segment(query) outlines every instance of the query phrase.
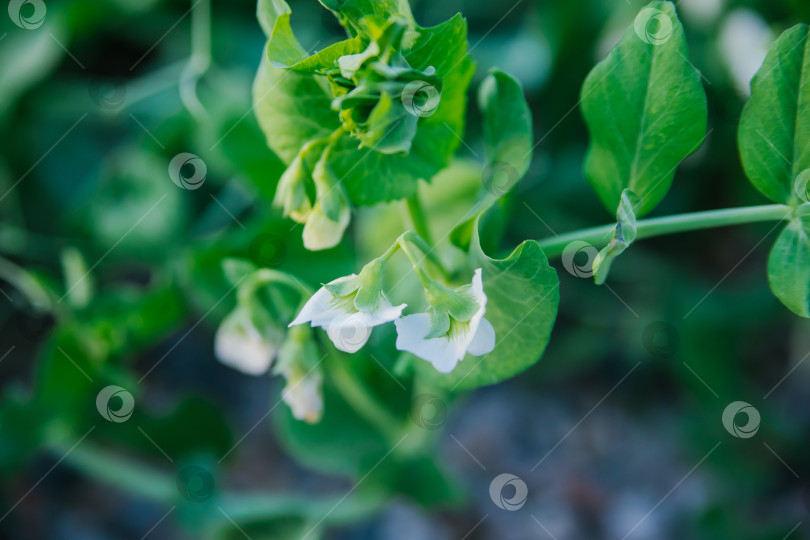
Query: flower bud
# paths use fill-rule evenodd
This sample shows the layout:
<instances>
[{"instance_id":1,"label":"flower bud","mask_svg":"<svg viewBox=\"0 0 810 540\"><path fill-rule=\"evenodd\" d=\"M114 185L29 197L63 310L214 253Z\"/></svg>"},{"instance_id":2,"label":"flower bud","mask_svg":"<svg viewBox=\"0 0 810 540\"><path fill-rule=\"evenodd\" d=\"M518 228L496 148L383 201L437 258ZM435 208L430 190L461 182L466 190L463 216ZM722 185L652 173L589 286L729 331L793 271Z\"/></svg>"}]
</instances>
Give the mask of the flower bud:
<instances>
[{"instance_id":1,"label":"flower bud","mask_svg":"<svg viewBox=\"0 0 810 540\"><path fill-rule=\"evenodd\" d=\"M265 373L270 367L278 349L280 333L270 332L262 333L254 326L246 309L242 308L237 308L224 319L217 330L215 338L215 354L219 361L246 374L257 376Z\"/></svg>"}]
</instances>

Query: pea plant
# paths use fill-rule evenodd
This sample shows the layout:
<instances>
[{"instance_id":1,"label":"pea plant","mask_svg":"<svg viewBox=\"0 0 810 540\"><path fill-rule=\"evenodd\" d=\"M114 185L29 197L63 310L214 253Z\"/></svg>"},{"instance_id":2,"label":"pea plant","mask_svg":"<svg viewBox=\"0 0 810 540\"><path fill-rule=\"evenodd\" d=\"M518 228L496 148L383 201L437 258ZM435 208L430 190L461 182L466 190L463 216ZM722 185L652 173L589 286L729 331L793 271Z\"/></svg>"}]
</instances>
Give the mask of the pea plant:
<instances>
[{"instance_id":1,"label":"pea plant","mask_svg":"<svg viewBox=\"0 0 810 540\"><path fill-rule=\"evenodd\" d=\"M583 81L578 104L590 137L582 170L607 212L609 224L527 240L504 249L500 240L506 208L530 170L536 146L531 112L517 78L494 68L471 90L475 64L461 13L431 28L418 25L406 0L319 0L345 33L345 39L307 51L293 30L294 13L284 0L258 0L257 19L267 39L252 87L253 110L269 149L284 162L279 179L268 174L274 217L284 221L285 241L303 245L301 261L281 268L282 257L213 257L205 262L227 281L236 301L218 321L213 351L219 362L247 374L280 376L280 394L273 397L273 427L284 449L309 469L351 477L353 488L322 499L277 492L245 493L222 488L217 481L234 444L219 447L220 460L192 454L176 478L102 449L110 440L152 451L150 433L180 432L188 437L168 453L184 454L201 435L226 429L198 404L185 404L169 419L137 415L138 432L117 429L133 415L132 389L149 376L154 366L136 382L132 370L86 371L56 361L80 351L91 368L110 355L159 344L168 325L184 316L175 288L159 288L139 300L157 315L146 322L103 305L106 324L62 326L48 346L47 366L34 399L7 395L0 409L0 426L15 437L20 456L43 441L79 469L145 498L165 504L199 537L222 539L270 529L275 538L319 538L331 527L360 522L402 494L427 506L463 501L464 491L436 456L437 438L450 402L470 391L510 379L539 363L552 336L562 292L558 274L548 261L559 258L562 271L605 285L614 262L641 239L764 221L781 228L767 262L767 279L774 296L794 314L810 319L810 29L803 23L787 30L774 42L752 83L738 128L739 155L747 178L769 203L647 218L669 192L679 166L701 148L707 136L708 109L702 76L690 60L685 33L672 2L654 1L642 8L616 44ZM481 123L485 153L472 169L474 195L466 198L448 176L454 173L468 118ZM0 272L29 297L50 302L38 284L0 258ZM352 245L352 268L309 256ZM67 274L89 275L78 253L68 251L62 261ZM308 282L305 265L316 264L330 277L323 283ZM67 304L81 305L90 284L66 291ZM56 394L66 405L58 416L41 414ZM95 407L107 422L100 427L86 422L86 411ZM68 433L93 440L77 447ZM117 395L120 408L105 405ZM74 386L63 397L65 379ZM12 460L0 454L0 466Z\"/></svg>"},{"instance_id":2,"label":"pea plant","mask_svg":"<svg viewBox=\"0 0 810 540\"><path fill-rule=\"evenodd\" d=\"M752 184L775 204L641 219L665 198L680 163L700 148L707 134L707 99L698 70L691 63L683 29L671 2L653 2L639 12L632 26L583 83L580 104L591 138L584 166L585 175L607 209L615 213L617 223L522 243L504 258L490 258L481 247L481 230L490 214L527 173L533 149L531 116L518 81L505 72L493 70L477 89L486 147L477 202L444 235L464 257L446 258L428 225L435 217L420 202L419 183L433 179L448 163L462 138L466 91L473 71L461 15L429 29L416 24L405 2L323 2L337 17L349 37L310 55L298 42L290 26L291 11L283 0L259 2L259 17L269 41L253 87L257 114L270 147L289 163L277 186L275 203L285 216L303 225L303 244L309 250L327 249L340 243L356 208L402 200L410 214L412 229L402 231L389 248L353 274L334 278L312 294L292 276L230 260L226 269L239 286L242 302L220 329L219 354L222 360L248 372L266 372L278 350L275 371L288 379L284 396L298 419L316 423L323 416L323 370L317 358L324 339L302 325L322 328L336 350L355 354L369 341L374 327L395 323L398 373L413 372L417 384L457 392L496 383L524 371L540 359L553 331L559 299L559 281L547 258L561 256L565 270L603 285L614 261L637 240L659 235L770 220L787 222L771 253L767 274L772 291L783 304L800 316L810 317L810 253L807 240L810 131L803 76L808 71L808 26L794 26L775 42L755 79L739 127L739 146L744 168ZM285 307L297 312L284 339L281 320L271 318L250 296L257 284L294 290L297 302ZM400 296L396 286L404 277L386 275L390 259L403 254L420 284L421 293Z\"/></svg>"}]
</instances>

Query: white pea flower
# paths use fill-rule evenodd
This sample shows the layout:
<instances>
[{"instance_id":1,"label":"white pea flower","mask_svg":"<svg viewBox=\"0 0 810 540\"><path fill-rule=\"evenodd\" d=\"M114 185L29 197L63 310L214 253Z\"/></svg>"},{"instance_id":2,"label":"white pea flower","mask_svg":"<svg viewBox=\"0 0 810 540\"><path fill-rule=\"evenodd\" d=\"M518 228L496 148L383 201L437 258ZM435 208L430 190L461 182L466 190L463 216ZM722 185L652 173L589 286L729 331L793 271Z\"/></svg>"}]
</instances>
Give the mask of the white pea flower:
<instances>
[{"instance_id":1,"label":"white pea flower","mask_svg":"<svg viewBox=\"0 0 810 540\"><path fill-rule=\"evenodd\" d=\"M490 322L484 318L487 299L483 289L482 268L475 271L471 284L455 290L444 289L440 287L428 289L428 299L432 306L431 313L422 313L405 316L395 321L397 332L396 348L413 354L431 362L439 372L448 373L469 353L474 356L480 356L491 352L495 345L495 332Z\"/></svg>"},{"instance_id":2,"label":"white pea flower","mask_svg":"<svg viewBox=\"0 0 810 540\"><path fill-rule=\"evenodd\" d=\"M331 216L325 212L322 201L318 201L307 216L303 232L303 243L305 248L311 251L316 251L333 248L340 243L351 219L351 211L343 191L333 194L341 200L336 213ZM338 190L343 188L334 188Z\"/></svg>"},{"instance_id":3,"label":"white pea flower","mask_svg":"<svg viewBox=\"0 0 810 540\"><path fill-rule=\"evenodd\" d=\"M312 210L312 205L307 194L306 184L308 176L303 157L306 151L302 150L289 165L280 178L276 190L273 206L283 209L284 217L289 217L298 223L305 223Z\"/></svg>"},{"instance_id":4,"label":"white pea flower","mask_svg":"<svg viewBox=\"0 0 810 540\"><path fill-rule=\"evenodd\" d=\"M301 373L293 372L287 379L287 383L282 391L282 399L289 407L294 417L299 420L312 424L320 422L323 412L322 386L323 378L321 371L315 370L307 373Z\"/></svg>"},{"instance_id":5,"label":"white pea flower","mask_svg":"<svg viewBox=\"0 0 810 540\"><path fill-rule=\"evenodd\" d=\"M273 370L274 374L283 376L286 380L285 386L282 390L282 400L287 404L295 418L313 424L319 422L322 416L324 405L322 391L323 375L319 366L321 362L319 358L320 354L312 338L312 329L302 326L297 326L289 330L287 338L278 353L278 360Z\"/></svg>"},{"instance_id":6,"label":"white pea flower","mask_svg":"<svg viewBox=\"0 0 810 540\"><path fill-rule=\"evenodd\" d=\"M339 350L351 353L357 352L368 341L373 327L398 319L406 305L393 306L381 289L381 279L385 264L378 260L373 260L364 268L359 275L353 274L339 278L321 287L307 302L290 326L302 324L309 322L312 327L320 326L326 329L328 336Z\"/></svg>"},{"instance_id":7,"label":"white pea flower","mask_svg":"<svg viewBox=\"0 0 810 540\"><path fill-rule=\"evenodd\" d=\"M332 248L339 244L351 220L351 207L345 189L329 164L330 152L328 148L315 165L312 176L316 191L316 202L307 216L303 232L303 242L306 249L314 251Z\"/></svg>"},{"instance_id":8,"label":"white pea flower","mask_svg":"<svg viewBox=\"0 0 810 540\"><path fill-rule=\"evenodd\" d=\"M257 376L267 372L278 350L277 341L259 331L252 323L248 312L243 309L237 308L224 319L216 332L215 341L215 354L219 361L246 374Z\"/></svg>"}]
</instances>

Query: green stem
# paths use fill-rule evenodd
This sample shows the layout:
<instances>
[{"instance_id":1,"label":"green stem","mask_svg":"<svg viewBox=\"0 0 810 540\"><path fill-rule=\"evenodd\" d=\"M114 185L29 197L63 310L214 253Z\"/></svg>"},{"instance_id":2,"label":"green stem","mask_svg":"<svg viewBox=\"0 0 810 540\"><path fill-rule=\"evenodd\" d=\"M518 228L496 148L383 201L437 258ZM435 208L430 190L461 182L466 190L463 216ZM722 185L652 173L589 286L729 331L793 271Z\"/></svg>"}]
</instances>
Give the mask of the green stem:
<instances>
[{"instance_id":1,"label":"green stem","mask_svg":"<svg viewBox=\"0 0 810 540\"><path fill-rule=\"evenodd\" d=\"M417 194L406 199L406 204L411 221L415 232L425 240L428 244L432 243L431 238L431 234L428 226L426 217L420 201Z\"/></svg>"},{"instance_id":2,"label":"green stem","mask_svg":"<svg viewBox=\"0 0 810 540\"><path fill-rule=\"evenodd\" d=\"M436 254L434 249L418 234L413 231L405 231L397 240L403 251L411 261L415 268L421 266L421 262L426 259L430 264L432 269L436 270L446 281L450 281L450 276L441 261ZM408 251L408 244L414 245L425 256L418 260L413 254Z\"/></svg>"},{"instance_id":3,"label":"green stem","mask_svg":"<svg viewBox=\"0 0 810 540\"><path fill-rule=\"evenodd\" d=\"M68 445L55 444L49 445L54 453L61 456L66 455L66 462L74 468L86 474L131 494L135 494L144 498L169 505L176 503L180 497L175 480L165 473L161 471L127 458L110 453L101 447L88 442L84 442L69 451Z\"/></svg>"},{"instance_id":4,"label":"green stem","mask_svg":"<svg viewBox=\"0 0 810 540\"><path fill-rule=\"evenodd\" d=\"M191 14L191 55L180 77L179 88L182 102L198 122L202 123L208 119L208 114L197 95L197 84L202 75L207 71L211 64L211 15L210 0L200 0L198 5L194 5Z\"/></svg>"},{"instance_id":5,"label":"green stem","mask_svg":"<svg viewBox=\"0 0 810 540\"><path fill-rule=\"evenodd\" d=\"M395 416L388 412L376 397L372 395L364 383L360 381L347 364L345 359L337 357L337 353L332 353L327 360L327 365L332 376L332 379L342 396L356 412L382 433L391 444L395 444L401 435L399 428L400 422Z\"/></svg>"},{"instance_id":6,"label":"green stem","mask_svg":"<svg viewBox=\"0 0 810 540\"><path fill-rule=\"evenodd\" d=\"M243 283L240 283L240 287L238 293L238 298L240 303L246 304L258 288L268 284L275 283L285 285L300 293L303 305L315 292L309 287L293 277L289 274L267 268L263 268L258 270Z\"/></svg>"},{"instance_id":7,"label":"green stem","mask_svg":"<svg viewBox=\"0 0 810 540\"><path fill-rule=\"evenodd\" d=\"M243 494L227 492L220 494L218 504L229 518L239 523L279 517L299 516L315 520L323 519L324 523L335 524L345 524L368 516L386 504L385 497L364 498L358 495L347 497L343 494L317 499L308 496L269 492ZM168 473L110 452L100 446L85 442L70 450L68 445L52 444L48 447L55 455L64 456L67 464L87 475L107 484L125 491L168 506L175 505L182 501L175 478ZM222 517L223 525L229 524Z\"/></svg>"},{"instance_id":8,"label":"green stem","mask_svg":"<svg viewBox=\"0 0 810 540\"><path fill-rule=\"evenodd\" d=\"M780 221L790 217L794 209L785 205L773 204L680 214L636 221L636 240L669 234L757 222ZM549 258L560 256L568 244L574 241L583 241L598 247L608 244L615 228L616 224L609 224L576 231L538 241L540 246Z\"/></svg>"},{"instance_id":9,"label":"green stem","mask_svg":"<svg viewBox=\"0 0 810 540\"><path fill-rule=\"evenodd\" d=\"M411 251L404 234L397 239L397 243L402 251L410 261L413 268L420 280L424 288L428 287L431 281L430 277L426 273L422 267L421 262Z\"/></svg>"}]
</instances>

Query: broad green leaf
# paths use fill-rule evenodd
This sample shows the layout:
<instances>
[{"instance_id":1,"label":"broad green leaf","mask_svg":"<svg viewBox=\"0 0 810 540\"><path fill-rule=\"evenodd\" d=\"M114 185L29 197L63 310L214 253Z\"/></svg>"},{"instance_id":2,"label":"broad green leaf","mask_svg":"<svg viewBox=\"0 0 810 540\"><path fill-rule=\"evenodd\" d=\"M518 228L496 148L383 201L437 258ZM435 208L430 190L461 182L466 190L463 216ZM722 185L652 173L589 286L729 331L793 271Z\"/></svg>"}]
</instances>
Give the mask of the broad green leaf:
<instances>
[{"instance_id":1,"label":"broad green leaf","mask_svg":"<svg viewBox=\"0 0 810 540\"><path fill-rule=\"evenodd\" d=\"M793 312L805 318L810 318L810 214L806 213L790 221L779 237L770 254L768 264L768 276L771 289L774 295Z\"/></svg>"},{"instance_id":2,"label":"broad green leaf","mask_svg":"<svg viewBox=\"0 0 810 540\"><path fill-rule=\"evenodd\" d=\"M707 99L698 72L689 61L684 33L672 3L655 1L640 11L633 25L607 57L592 70L582 88L582 111L592 140L585 161L585 174L606 207L612 210L618 207L623 189L630 189L641 198L636 212L640 217L658 204L668 191L679 163L700 147L706 133L707 119Z\"/></svg>"},{"instance_id":3,"label":"broad green leaf","mask_svg":"<svg viewBox=\"0 0 810 540\"><path fill-rule=\"evenodd\" d=\"M616 258L624 252L635 239L636 235L636 218L633 206L638 203L638 198L629 190L624 190L621 197L621 201L617 213L617 224L610 243L600 251L595 258L592 266L593 276L596 284L601 285L606 281L612 264Z\"/></svg>"},{"instance_id":4,"label":"broad green leaf","mask_svg":"<svg viewBox=\"0 0 810 540\"><path fill-rule=\"evenodd\" d=\"M478 93L478 103L483 115L483 131L486 154L484 185L495 195L507 193L527 171L532 157L532 120L530 111L519 82L505 72L493 69L480 85Z\"/></svg>"},{"instance_id":5,"label":"broad green leaf","mask_svg":"<svg viewBox=\"0 0 810 540\"><path fill-rule=\"evenodd\" d=\"M739 139L741 158L747 175L756 188L772 200L781 203L807 202L808 198L808 184L810 164L810 40L808 36L809 26L802 24L785 31L770 49L760 69L753 79L751 96L743 111L740 124Z\"/></svg>"},{"instance_id":6,"label":"broad green leaf","mask_svg":"<svg viewBox=\"0 0 810 540\"><path fill-rule=\"evenodd\" d=\"M477 229L473 235L471 253L474 265L483 267L483 286L488 299L484 317L493 325L496 337L495 349L488 354L478 357L467 355L449 374L441 374L428 363L417 359L417 366L424 377L454 391L467 390L499 382L514 376L535 364L541 356L548 342L556 318L559 301L559 283L556 272L549 264L542 250L534 240L525 241L516 248L509 257L499 260L489 258L481 249Z\"/></svg>"},{"instance_id":7,"label":"broad green leaf","mask_svg":"<svg viewBox=\"0 0 810 540\"><path fill-rule=\"evenodd\" d=\"M450 232L450 239L453 244L465 250L469 248L477 218L484 213L502 196L512 189L525 174L531 161L532 151L532 123L531 114L519 82L508 74L499 70L492 70L479 87L478 103L483 115L483 127L486 157L486 162L483 172L483 186L473 207L468 214L467 218Z\"/></svg>"}]
</instances>

